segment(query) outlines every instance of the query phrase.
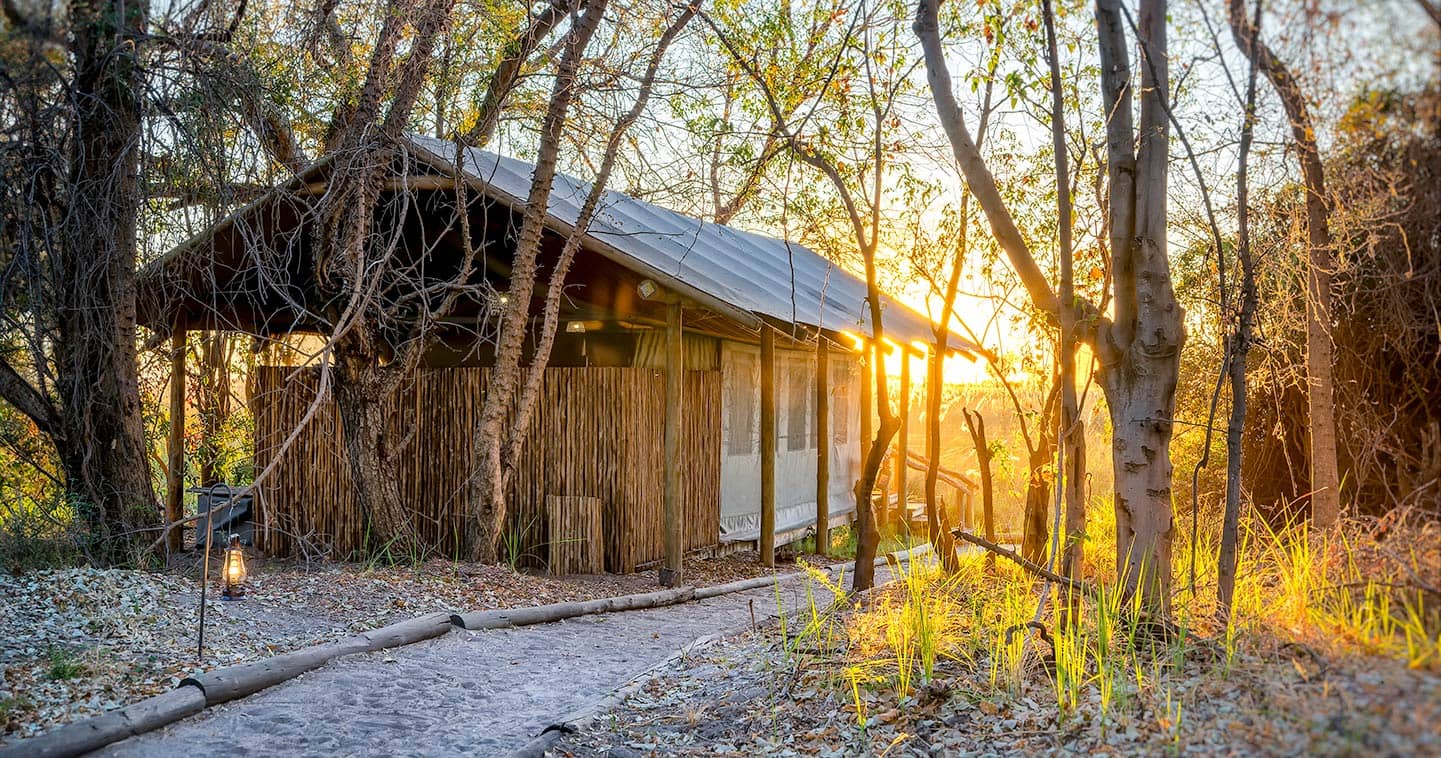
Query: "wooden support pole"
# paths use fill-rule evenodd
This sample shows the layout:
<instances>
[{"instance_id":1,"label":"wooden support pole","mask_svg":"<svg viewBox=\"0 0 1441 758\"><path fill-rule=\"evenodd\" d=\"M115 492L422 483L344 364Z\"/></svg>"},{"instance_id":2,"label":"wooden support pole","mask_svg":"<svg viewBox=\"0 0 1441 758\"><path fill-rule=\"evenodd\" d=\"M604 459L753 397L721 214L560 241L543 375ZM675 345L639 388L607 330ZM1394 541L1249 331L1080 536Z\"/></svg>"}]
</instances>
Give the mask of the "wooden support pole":
<instances>
[{"instance_id":1,"label":"wooden support pole","mask_svg":"<svg viewBox=\"0 0 1441 758\"><path fill-rule=\"evenodd\" d=\"M828 555L829 537L829 473L830 429L829 377L828 341L822 336L817 337L815 425L817 445L816 488L816 554L823 556Z\"/></svg>"},{"instance_id":2,"label":"wooden support pole","mask_svg":"<svg viewBox=\"0 0 1441 758\"><path fill-rule=\"evenodd\" d=\"M775 402L774 359L774 331L767 326L762 326L760 351L761 373L760 448L761 466L761 522L759 544L761 565L774 566L775 538L775 474L777 431Z\"/></svg>"},{"instance_id":3,"label":"wooden support pole","mask_svg":"<svg viewBox=\"0 0 1441 758\"><path fill-rule=\"evenodd\" d=\"M664 491L663 496L665 564L659 573L660 583L667 587L677 586L682 582L686 528L681 485L681 424L683 416L683 386L685 370L682 348L682 307L678 301L667 304L666 353L666 379L665 392L666 410L664 432Z\"/></svg>"},{"instance_id":4,"label":"wooden support pole","mask_svg":"<svg viewBox=\"0 0 1441 758\"><path fill-rule=\"evenodd\" d=\"M172 339L170 398L170 425L167 443L167 467L165 517L167 523L173 523L183 519L184 476L185 457L184 448L186 405L186 330L176 325ZM166 544L168 553L174 555L183 548L183 529L172 529L167 533Z\"/></svg>"},{"instance_id":5,"label":"wooden support pole","mask_svg":"<svg viewBox=\"0 0 1441 758\"><path fill-rule=\"evenodd\" d=\"M896 439L896 459L895 490L897 494L897 507L892 516L903 528L908 525L909 517L906 482L908 466L907 467L910 390L910 350L903 345L898 351L901 362L900 395L897 403L900 424Z\"/></svg>"},{"instance_id":6,"label":"wooden support pole","mask_svg":"<svg viewBox=\"0 0 1441 758\"><path fill-rule=\"evenodd\" d=\"M860 452L861 460L867 459L873 439L874 431L872 423L873 407L873 361L876 355L870 342L865 342L863 348L863 363L860 373L861 377L860 386Z\"/></svg>"},{"instance_id":7,"label":"wooden support pole","mask_svg":"<svg viewBox=\"0 0 1441 758\"><path fill-rule=\"evenodd\" d=\"M862 461L867 460L873 440L874 432L872 420L873 410L873 402L874 360L878 357L873 345L869 340L862 344L863 362L860 373L860 448ZM880 526L880 513L876 513L875 523Z\"/></svg>"}]
</instances>

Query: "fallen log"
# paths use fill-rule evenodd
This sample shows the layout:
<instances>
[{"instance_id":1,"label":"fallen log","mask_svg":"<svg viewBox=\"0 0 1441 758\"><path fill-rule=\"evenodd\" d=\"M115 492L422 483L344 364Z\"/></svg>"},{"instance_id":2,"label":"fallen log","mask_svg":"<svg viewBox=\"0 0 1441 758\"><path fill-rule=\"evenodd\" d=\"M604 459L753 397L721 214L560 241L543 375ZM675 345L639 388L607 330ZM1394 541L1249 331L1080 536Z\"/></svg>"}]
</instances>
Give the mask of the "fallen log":
<instances>
[{"instance_id":1,"label":"fallen log","mask_svg":"<svg viewBox=\"0 0 1441 758\"><path fill-rule=\"evenodd\" d=\"M443 635L451 629L451 614L444 612L438 612L432 614L395 623L359 634L354 636L364 639L367 645L367 652L406 645Z\"/></svg>"},{"instance_id":2,"label":"fallen log","mask_svg":"<svg viewBox=\"0 0 1441 758\"><path fill-rule=\"evenodd\" d=\"M11 758L26 756L66 757L82 755L123 739L146 732L199 712L207 705L204 693L194 686L183 686L174 690L145 699L120 709L54 729L41 735L0 748L0 756Z\"/></svg>"},{"instance_id":3,"label":"fallen log","mask_svg":"<svg viewBox=\"0 0 1441 758\"><path fill-rule=\"evenodd\" d=\"M552 622L585 615L661 607L686 602L695 598L697 592L691 586L676 589L586 601L565 602L527 608L479 611L462 614L452 614L449 619L453 625L469 630L498 629Z\"/></svg>"},{"instance_id":4,"label":"fallen log","mask_svg":"<svg viewBox=\"0 0 1441 758\"><path fill-rule=\"evenodd\" d=\"M403 621L341 639L336 642L312 646L251 663L214 670L186 678L181 684L197 686L204 693L207 705L213 705L249 695L314 669L337 657L380 650L409 644L442 635L450 629L450 614L436 613Z\"/></svg>"},{"instance_id":5,"label":"fallen log","mask_svg":"<svg viewBox=\"0 0 1441 758\"><path fill-rule=\"evenodd\" d=\"M182 679L181 685L199 688L203 693L208 707L249 695L319 667L337 656L368 651L367 644L359 635L331 643L313 646L251 663L218 669Z\"/></svg>"},{"instance_id":6,"label":"fallen log","mask_svg":"<svg viewBox=\"0 0 1441 758\"><path fill-rule=\"evenodd\" d=\"M1098 591L1088 583L1074 580L1056 573L1025 558L1014 551L981 537L959 529L953 529L952 535L1009 560L1030 572L1058 585L1081 593L1091 598L1098 597Z\"/></svg>"},{"instance_id":7,"label":"fallen log","mask_svg":"<svg viewBox=\"0 0 1441 758\"><path fill-rule=\"evenodd\" d=\"M734 581L729 583L698 588L694 592L695 600L701 600L752 589L756 589L778 583L788 575L770 575L762 577Z\"/></svg>"}]
</instances>

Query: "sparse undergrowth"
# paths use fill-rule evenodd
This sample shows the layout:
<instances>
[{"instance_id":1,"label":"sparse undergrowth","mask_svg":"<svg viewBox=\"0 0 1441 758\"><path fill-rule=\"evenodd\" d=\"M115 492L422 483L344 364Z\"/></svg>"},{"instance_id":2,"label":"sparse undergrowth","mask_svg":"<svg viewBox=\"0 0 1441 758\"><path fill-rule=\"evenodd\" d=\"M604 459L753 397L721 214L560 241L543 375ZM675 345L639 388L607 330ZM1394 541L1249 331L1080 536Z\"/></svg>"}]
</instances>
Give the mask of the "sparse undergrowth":
<instances>
[{"instance_id":1,"label":"sparse undergrowth","mask_svg":"<svg viewBox=\"0 0 1441 758\"><path fill-rule=\"evenodd\" d=\"M782 620L775 630L734 640L653 681L599 723L599 730L564 742L558 753L595 754L620 746L648 752L753 754L791 749L808 754L928 754L996 751L1121 753L1210 752L1434 754L1441 750L1441 617L1431 581L1441 573L1441 525L1400 512L1383 520L1354 521L1327 537L1252 523L1248 529L1233 623L1216 621L1213 572L1199 569L1194 593L1188 585L1188 545L1178 551L1172 624L1157 625L1113 592L1114 568L1108 545L1087 545L1095 558L1088 577L1101 589L1095 598L1052 597L1041 617L1044 634L1026 625L1036 614L1038 588L1020 568L972 554L949 576L932 563L900 568L896 583L837 608L814 607ZM1079 624L1059 625L1055 616L1071 599L1079 610ZM1209 544L1197 544L1198 564L1214 553Z\"/></svg>"},{"instance_id":2,"label":"sparse undergrowth","mask_svg":"<svg viewBox=\"0 0 1441 758\"><path fill-rule=\"evenodd\" d=\"M0 570L0 746L69 721L102 713L170 689L192 672L259 659L430 612L527 606L649 591L656 587L655 573L556 577L531 576L504 567L439 561L394 566L377 563L300 563L252 559L248 596L243 602L221 602L213 589L209 594L204 658L196 657L199 597L198 565L167 572L80 568L50 569L14 574ZM794 567L760 568L753 552L688 562L688 581L697 584L716 584Z\"/></svg>"}]
</instances>

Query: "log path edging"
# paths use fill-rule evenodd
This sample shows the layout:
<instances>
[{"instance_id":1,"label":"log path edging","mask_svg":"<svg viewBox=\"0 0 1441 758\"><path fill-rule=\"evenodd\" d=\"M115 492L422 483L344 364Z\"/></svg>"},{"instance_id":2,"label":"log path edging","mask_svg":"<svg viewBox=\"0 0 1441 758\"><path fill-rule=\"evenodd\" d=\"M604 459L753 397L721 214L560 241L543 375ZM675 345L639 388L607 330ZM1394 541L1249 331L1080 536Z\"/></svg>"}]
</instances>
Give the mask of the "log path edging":
<instances>
[{"instance_id":1,"label":"log path edging","mask_svg":"<svg viewBox=\"0 0 1441 758\"><path fill-rule=\"evenodd\" d=\"M248 696L295 678L340 657L395 648L436 638L457 629L497 629L541 624L581 616L669 606L755 589L789 579L797 574L775 574L697 589L690 587L577 602L557 603L526 608L484 611L463 614L433 613L253 662L215 669L183 679L177 688L106 713L62 726L0 748L0 758L19 758L23 756L78 756L174 723L216 705ZM929 550L929 544L878 558L877 565L887 561L906 561ZM830 574L854 565L849 562L835 564L825 569Z\"/></svg>"}]
</instances>

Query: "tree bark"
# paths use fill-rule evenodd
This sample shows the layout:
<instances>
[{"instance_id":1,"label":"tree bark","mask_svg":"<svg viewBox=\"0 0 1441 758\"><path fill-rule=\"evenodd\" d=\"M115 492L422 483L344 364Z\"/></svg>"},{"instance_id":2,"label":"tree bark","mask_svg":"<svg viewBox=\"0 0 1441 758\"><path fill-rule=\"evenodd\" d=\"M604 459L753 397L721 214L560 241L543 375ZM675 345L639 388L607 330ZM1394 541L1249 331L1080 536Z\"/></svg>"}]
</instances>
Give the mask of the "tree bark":
<instances>
[{"instance_id":1,"label":"tree bark","mask_svg":"<svg viewBox=\"0 0 1441 758\"><path fill-rule=\"evenodd\" d=\"M1307 274L1307 366L1310 430L1311 517L1313 528L1328 528L1336 523L1340 512L1340 482L1334 409L1333 352L1330 330L1334 259L1329 225L1330 205L1312 119L1299 84L1290 70L1259 37L1258 33L1246 16L1244 0L1228 0L1228 15L1233 37L1241 50L1268 79L1281 99L1289 121L1305 188L1309 250L1309 264Z\"/></svg>"},{"instance_id":2,"label":"tree bark","mask_svg":"<svg viewBox=\"0 0 1441 758\"><path fill-rule=\"evenodd\" d=\"M337 409L344 433L344 444L351 474L352 495L366 524L366 539L362 550L369 556L384 555L393 560L411 557L420 547L419 535L409 509L405 506L399 486L400 476L398 461L401 451L390 437L384 404L393 389L386 380L383 370L372 357L337 350L334 390Z\"/></svg>"},{"instance_id":3,"label":"tree bark","mask_svg":"<svg viewBox=\"0 0 1441 758\"><path fill-rule=\"evenodd\" d=\"M1056 437L1059 396L1058 381L1047 395L1036 431L1035 443L1028 451L1028 478L1023 519L1022 553L1028 560L1039 563L1046 561L1046 547L1049 534L1048 516L1051 500L1051 480L1047 473L1053 468L1056 451Z\"/></svg>"},{"instance_id":4,"label":"tree bark","mask_svg":"<svg viewBox=\"0 0 1441 758\"><path fill-rule=\"evenodd\" d=\"M167 456L165 520L168 524L183 519L184 493L186 404L186 352L187 333L183 327L177 325L172 336L169 419L169 432L167 440ZM176 555L183 547L183 531L171 530L166 535L165 544L169 555Z\"/></svg>"},{"instance_id":5,"label":"tree bark","mask_svg":"<svg viewBox=\"0 0 1441 758\"><path fill-rule=\"evenodd\" d=\"M527 333L539 251L565 123L577 90L576 79L584 51L597 28L605 7L604 0L593 1L575 22L567 36L544 121L531 186L516 245L507 300L502 308L502 320L495 361L478 421L473 445L474 467L468 497L474 517L469 551L473 560L490 564L498 561L498 543L503 533L508 513L504 430L522 386L522 351Z\"/></svg>"},{"instance_id":6,"label":"tree bark","mask_svg":"<svg viewBox=\"0 0 1441 758\"><path fill-rule=\"evenodd\" d=\"M74 47L73 145L69 160L69 208L61 229L61 243L55 250L59 285L56 290L59 339L54 347L62 431L55 439L69 489L90 529L90 554L101 563L133 562L148 541L138 530L157 525L161 512L153 490L138 391L135 270L138 250L136 233L141 191L138 180L143 82L137 47L146 28L144 4L106 2L71 6Z\"/></svg>"},{"instance_id":7,"label":"tree bark","mask_svg":"<svg viewBox=\"0 0 1441 758\"><path fill-rule=\"evenodd\" d=\"M1169 87L1165 0L1142 0L1137 21L1142 68L1140 121L1136 136L1139 146L1135 154L1136 193L1130 251L1123 256L1113 250L1113 258L1128 259L1133 276L1134 319L1124 335L1111 335L1122 348L1120 356L1102 364L1102 387L1106 392L1113 429L1113 470L1116 483L1117 557L1127 596L1140 590L1145 605L1164 614L1169 612L1173 523L1171 443L1180 352L1185 333L1170 276L1166 244L1169 123L1164 101ZM1101 31L1102 70L1130 69L1125 49L1110 47L1111 32ZM1100 0L1097 15L1099 28L1121 27L1120 0ZM1105 102L1110 119L1130 123L1129 111L1122 118L1116 101ZM1115 160L1124 165L1129 146ZM1113 227L1126 219L1112 217Z\"/></svg>"},{"instance_id":8,"label":"tree bark","mask_svg":"<svg viewBox=\"0 0 1441 758\"><path fill-rule=\"evenodd\" d=\"M553 0L538 13L527 27L519 31L506 50L489 80L474 125L460 138L464 145L483 148L490 140L498 127L505 103L520 77L523 66L559 23L575 10L576 0Z\"/></svg>"},{"instance_id":9,"label":"tree bark","mask_svg":"<svg viewBox=\"0 0 1441 758\"><path fill-rule=\"evenodd\" d=\"M354 496L367 530L366 553L412 557L420 545L411 510L401 498L397 466L398 446L390 439L385 404L405 377L415 370L434 336L433 323L455 298L444 298L441 306L418 315L398 313L386 293L400 285L421 286L391 264L394 237L377 230L374 223L387 175L394 160L394 144L406 127L424 80L430 70L436 40L448 30L454 0L391 0L384 11L384 20L358 96L335 113L326 141L334 161L330 186L317 213L324 221L315 243L328 252L317 264L317 276L338 304L328 312L335 398L343 428ZM398 53L407 26L412 26L405 55ZM389 107L382 118L380 105L388 96Z\"/></svg>"},{"instance_id":10,"label":"tree bark","mask_svg":"<svg viewBox=\"0 0 1441 758\"><path fill-rule=\"evenodd\" d=\"M514 402L512 422L502 448L502 459L505 463L503 475L507 485L528 433L532 411L544 382L544 374L554 345L566 278L581 247L595 213L599 210L623 142L629 130L643 113L649 101L660 65L670 46L699 10L699 0L692 0L666 28L656 44L641 82L639 92L631 108L618 121L608 137L601 164L572 229L551 272L546 286L540 323L529 365L525 367L518 395Z\"/></svg>"}]
</instances>

